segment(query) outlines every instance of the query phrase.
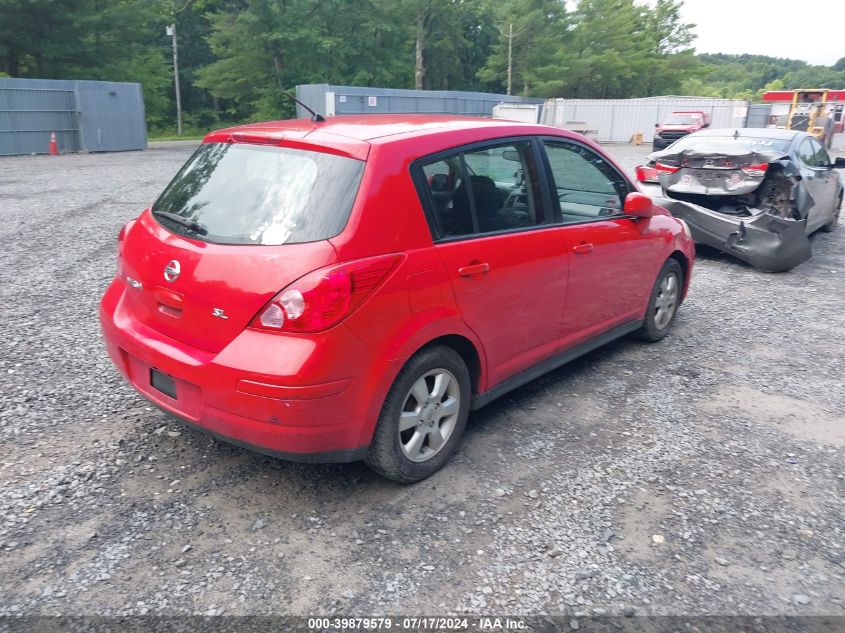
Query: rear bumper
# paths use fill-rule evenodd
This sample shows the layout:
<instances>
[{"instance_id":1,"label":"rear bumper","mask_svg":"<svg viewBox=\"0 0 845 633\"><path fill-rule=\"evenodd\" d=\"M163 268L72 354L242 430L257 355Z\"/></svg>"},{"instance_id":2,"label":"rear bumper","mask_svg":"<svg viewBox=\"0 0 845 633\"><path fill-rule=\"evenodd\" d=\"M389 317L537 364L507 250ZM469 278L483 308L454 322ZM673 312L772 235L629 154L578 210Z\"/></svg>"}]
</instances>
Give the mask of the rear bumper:
<instances>
[{"instance_id":1,"label":"rear bumper","mask_svg":"<svg viewBox=\"0 0 845 633\"><path fill-rule=\"evenodd\" d=\"M713 211L700 206L667 198L661 198L654 201L670 211L672 215L686 221L696 243L705 244L737 258L760 270L767 272L785 272L807 260L811 254L811 247L806 235L806 220L788 220L764 213L757 216L746 218L731 216Z\"/></svg>"},{"instance_id":2,"label":"rear bumper","mask_svg":"<svg viewBox=\"0 0 845 633\"><path fill-rule=\"evenodd\" d=\"M392 364L376 362L361 341L342 324L320 335L290 336L245 330L216 355L168 337L134 318L123 302L124 284L117 280L107 289L100 306L101 325L108 353L118 369L135 390L158 407L230 443L294 461L315 462L353 461L365 457L375 424L374 407L379 408L386 389L381 383L393 375ZM152 387L150 376L152 368L168 375L175 381L176 399Z\"/></svg>"}]
</instances>

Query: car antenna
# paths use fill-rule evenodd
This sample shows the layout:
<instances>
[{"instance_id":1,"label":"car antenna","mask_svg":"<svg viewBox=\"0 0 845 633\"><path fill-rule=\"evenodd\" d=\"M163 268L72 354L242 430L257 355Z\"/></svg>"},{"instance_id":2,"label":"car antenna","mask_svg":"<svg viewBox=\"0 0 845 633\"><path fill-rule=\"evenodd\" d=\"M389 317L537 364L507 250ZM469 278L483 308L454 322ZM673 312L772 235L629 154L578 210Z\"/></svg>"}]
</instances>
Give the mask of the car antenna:
<instances>
[{"instance_id":1,"label":"car antenna","mask_svg":"<svg viewBox=\"0 0 845 633\"><path fill-rule=\"evenodd\" d=\"M298 104L306 110L312 115L311 120L315 122L324 122L326 121L325 117L319 114L312 109L287 91L283 91L283 94Z\"/></svg>"}]
</instances>

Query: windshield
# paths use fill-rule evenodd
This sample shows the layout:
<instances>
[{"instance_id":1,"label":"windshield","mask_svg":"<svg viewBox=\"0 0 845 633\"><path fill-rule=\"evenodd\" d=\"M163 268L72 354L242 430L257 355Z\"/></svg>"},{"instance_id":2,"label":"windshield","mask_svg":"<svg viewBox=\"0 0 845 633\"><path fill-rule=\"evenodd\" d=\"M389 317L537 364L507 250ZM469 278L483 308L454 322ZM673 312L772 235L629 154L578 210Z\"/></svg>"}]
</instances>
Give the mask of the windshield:
<instances>
[{"instance_id":1,"label":"windshield","mask_svg":"<svg viewBox=\"0 0 845 633\"><path fill-rule=\"evenodd\" d=\"M254 244L275 245L323 240L336 236L344 228L356 196L364 165L362 161L318 152L279 147L245 144L212 143L202 145L175 177L153 206L153 215L171 231L205 241L228 244ZM167 218L168 213L183 218Z\"/></svg>"},{"instance_id":2,"label":"windshield","mask_svg":"<svg viewBox=\"0 0 845 633\"><path fill-rule=\"evenodd\" d=\"M701 136L689 135L675 142L667 152L672 153L678 153L685 150L692 150L697 152L706 153L710 152L717 153L723 152L733 154L748 152L761 152L766 151L787 153L790 141L786 140L750 137L714 136Z\"/></svg>"},{"instance_id":3,"label":"windshield","mask_svg":"<svg viewBox=\"0 0 845 633\"><path fill-rule=\"evenodd\" d=\"M669 114L665 120L664 125L694 125L698 124L700 120L699 115L685 114Z\"/></svg>"}]
</instances>

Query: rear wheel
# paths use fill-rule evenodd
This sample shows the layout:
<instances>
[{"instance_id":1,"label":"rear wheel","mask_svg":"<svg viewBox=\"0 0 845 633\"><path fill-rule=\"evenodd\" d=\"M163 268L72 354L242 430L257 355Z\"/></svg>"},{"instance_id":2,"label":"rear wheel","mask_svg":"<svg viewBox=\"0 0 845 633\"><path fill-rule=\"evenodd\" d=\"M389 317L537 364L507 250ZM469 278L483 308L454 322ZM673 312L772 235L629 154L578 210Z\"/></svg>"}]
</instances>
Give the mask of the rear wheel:
<instances>
[{"instance_id":1,"label":"rear wheel","mask_svg":"<svg viewBox=\"0 0 845 633\"><path fill-rule=\"evenodd\" d=\"M826 224L819 229L824 232L833 232L838 224L839 219L841 211L843 200L843 195L841 192L837 200L836 207L834 208L833 215L832 219Z\"/></svg>"},{"instance_id":2,"label":"rear wheel","mask_svg":"<svg viewBox=\"0 0 845 633\"><path fill-rule=\"evenodd\" d=\"M434 346L422 350L410 359L397 378L389 392L380 415L366 461L373 470L390 479L402 483L410 483L424 479L443 467L459 445L468 418L471 393L469 372L460 355L450 348L442 346Z\"/></svg>"},{"instance_id":3,"label":"rear wheel","mask_svg":"<svg viewBox=\"0 0 845 633\"><path fill-rule=\"evenodd\" d=\"M684 280L681 265L673 258L669 258L663 266L654 285L642 327L639 331L640 337L646 341L655 342L664 338L668 333L674 321L681 298Z\"/></svg>"}]
</instances>

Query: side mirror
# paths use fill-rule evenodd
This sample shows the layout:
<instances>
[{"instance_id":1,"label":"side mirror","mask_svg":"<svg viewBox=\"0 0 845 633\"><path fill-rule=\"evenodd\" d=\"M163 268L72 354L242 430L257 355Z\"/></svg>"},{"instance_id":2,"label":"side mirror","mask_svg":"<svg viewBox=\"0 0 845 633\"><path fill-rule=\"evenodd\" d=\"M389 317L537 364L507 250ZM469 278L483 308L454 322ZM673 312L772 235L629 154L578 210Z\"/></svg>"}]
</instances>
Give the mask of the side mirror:
<instances>
[{"instance_id":1,"label":"side mirror","mask_svg":"<svg viewBox=\"0 0 845 633\"><path fill-rule=\"evenodd\" d=\"M710 123L704 123L702 127L704 128L708 128L710 127Z\"/></svg>"},{"instance_id":2,"label":"side mirror","mask_svg":"<svg viewBox=\"0 0 845 633\"><path fill-rule=\"evenodd\" d=\"M660 124L659 123L655 123L654 126L655 128L659 127Z\"/></svg>"},{"instance_id":3,"label":"side mirror","mask_svg":"<svg viewBox=\"0 0 845 633\"><path fill-rule=\"evenodd\" d=\"M654 213L653 203L649 197L639 192L630 192L627 196L624 202L623 209L623 214L634 216L638 218L649 218L653 217Z\"/></svg>"},{"instance_id":4,"label":"side mirror","mask_svg":"<svg viewBox=\"0 0 845 633\"><path fill-rule=\"evenodd\" d=\"M837 157L832 167L836 169L841 169L845 168L845 157Z\"/></svg>"}]
</instances>

